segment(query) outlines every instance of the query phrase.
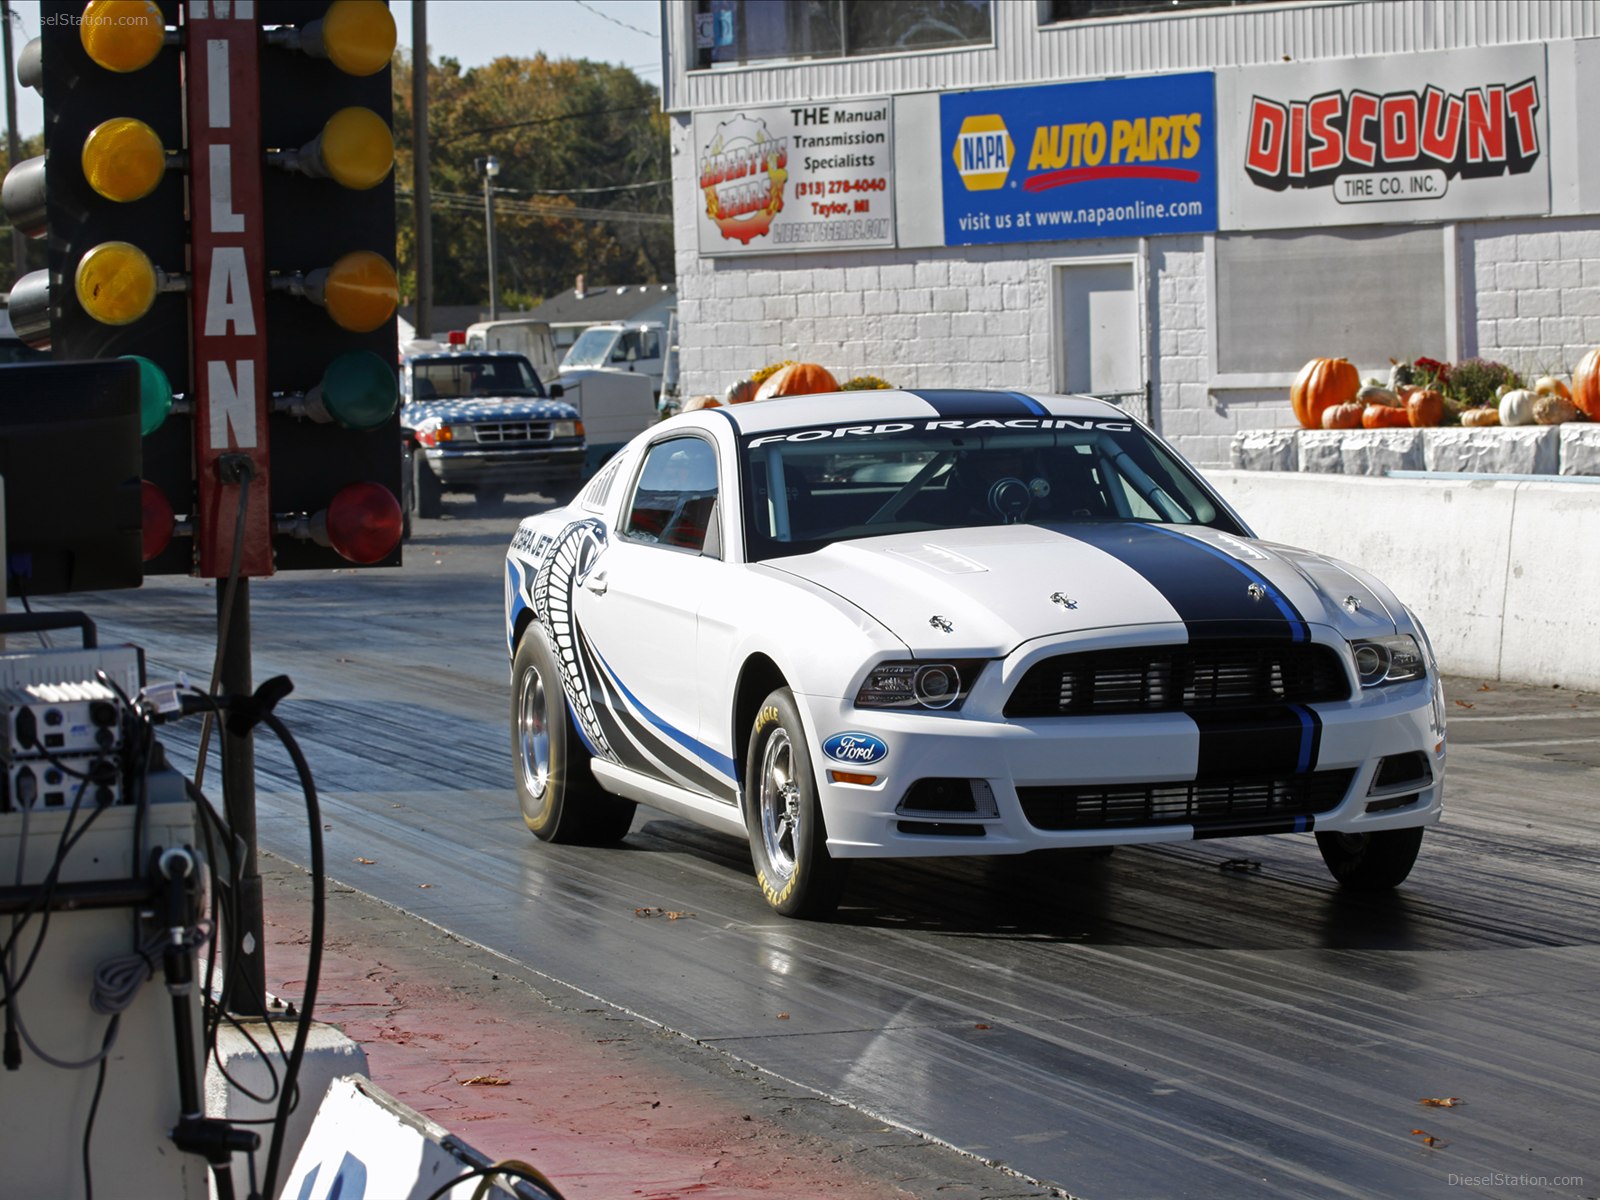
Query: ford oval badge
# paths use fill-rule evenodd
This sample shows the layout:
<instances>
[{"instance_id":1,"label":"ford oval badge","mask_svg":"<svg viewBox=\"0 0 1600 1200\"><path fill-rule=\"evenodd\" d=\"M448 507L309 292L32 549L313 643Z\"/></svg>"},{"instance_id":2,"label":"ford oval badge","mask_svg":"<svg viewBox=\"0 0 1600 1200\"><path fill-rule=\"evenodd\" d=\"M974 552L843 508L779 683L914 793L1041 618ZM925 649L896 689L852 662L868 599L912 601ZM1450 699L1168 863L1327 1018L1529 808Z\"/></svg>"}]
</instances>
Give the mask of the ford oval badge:
<instances>
[{"instance_id":1,"label":"ford oval badge","mask_svg":"<svg viewBox=\"0 0 1600 1200\"><path fill-rule=\"evenodd\" d=\"M887 757L888 747L884 741L869 733L858 731L849 731L834 734L822 744L825 755L836 762L862 765L876 763Z\"/></svg>"}]
</instances>

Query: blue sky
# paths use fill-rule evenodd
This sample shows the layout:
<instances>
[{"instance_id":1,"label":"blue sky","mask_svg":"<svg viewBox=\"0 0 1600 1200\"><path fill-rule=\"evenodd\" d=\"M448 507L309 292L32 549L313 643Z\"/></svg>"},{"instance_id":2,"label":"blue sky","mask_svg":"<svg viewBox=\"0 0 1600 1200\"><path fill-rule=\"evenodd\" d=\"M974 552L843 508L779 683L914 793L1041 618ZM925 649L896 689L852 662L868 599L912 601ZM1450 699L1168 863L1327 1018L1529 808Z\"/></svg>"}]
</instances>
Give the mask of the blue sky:
<instances>
[{"instance_id":1,"label":"blue sky","mask_svg":"<svg viewBox=\"0 0 1600 1200\"><path fill-rule=\"evenodd\" d=\"M428 0L428 37L434 58L450 56L470 68L502 55L530 57L542 51L550 58L587 58L632 67L639 76L659 86L662 77L658 0ZM36 0L13 0L15 50L39 32L40 5ZM32 89L18 88L18 130L26 137L42 129L42 105ZM391 5L401 46L411 46L412 1L396 0Z\"/></svg>"}]
</instances>

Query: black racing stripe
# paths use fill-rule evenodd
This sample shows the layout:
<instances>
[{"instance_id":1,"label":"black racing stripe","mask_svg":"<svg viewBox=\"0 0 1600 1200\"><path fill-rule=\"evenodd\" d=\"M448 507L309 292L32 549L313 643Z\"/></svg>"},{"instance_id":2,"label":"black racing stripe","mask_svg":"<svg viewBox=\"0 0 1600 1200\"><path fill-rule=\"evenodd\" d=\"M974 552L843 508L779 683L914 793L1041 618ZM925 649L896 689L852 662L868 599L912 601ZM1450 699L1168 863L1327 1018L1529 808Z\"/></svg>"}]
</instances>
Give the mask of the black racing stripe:
<instances>
[{"instance_id":1,"label":"black racing stripe","mask_svg":"<svg viewBox=\"0 0 1600 1200\"><path fill-rule=\"evenodd\" d=\"M1190 716L1199 729L1200 739L1196 776L1198 780L1211 781L1250 776L1277 776L1307 773L1315 763L1320 746L1321 721L1313 711L1302 705L1285 705L1229 713L1224 710L1190 712Z\"/></svg>"},{"instance_id":2,"label":"black racing stripe","mask_svg":"<svg viewBox=\"0 0 1600 1200\"><path fill-rule=\"evenodd\" d=\"M932 406L941 417L1015 417L1047 415L1047 410L1035 400L1017 393L982 392L953 389L920 389L909 392Z\"/></svg>"},{"instance_id":3,"label":"black racing stripe","mask_svg":"<svg viewBox=\"0 0 1600 1200\"><path fill-rule=\"evenodd\" d=\"M1131 522L1074 523L1068 535L1093 546L1135 570L1170 603L1188 628L1190 640L1248 637L1303 641L1309 639L1305 623L1283 597L1255 571L1189 537ZM1260 600L1252 599L1248 589L1254 582L1265 593Z\"/></svg>"},{"instance_id":4,"label":"black racing stripe","mask_svg":"<svg viewBox=\"0 0 1600 1200\"><path fill-rule=\"evenodd\" d=\"M1309 628L1287 599L1259 573L1222 552L1182 534L1150 526L1110 523L1073 525L1071 535L1115 557L1155 587L1183 619L1190 642L1218 638L1241 638L1303 642L1309 640ZM1214 781L1243 776L1305 774L1314 768L1320 748L1321 720L1314 711L1298 703L1237 710L1190 711L1199 733L1196 779ZM1259 599L1251 595L1252 586L1261 593Z\"/></svg>"}]
</instances>

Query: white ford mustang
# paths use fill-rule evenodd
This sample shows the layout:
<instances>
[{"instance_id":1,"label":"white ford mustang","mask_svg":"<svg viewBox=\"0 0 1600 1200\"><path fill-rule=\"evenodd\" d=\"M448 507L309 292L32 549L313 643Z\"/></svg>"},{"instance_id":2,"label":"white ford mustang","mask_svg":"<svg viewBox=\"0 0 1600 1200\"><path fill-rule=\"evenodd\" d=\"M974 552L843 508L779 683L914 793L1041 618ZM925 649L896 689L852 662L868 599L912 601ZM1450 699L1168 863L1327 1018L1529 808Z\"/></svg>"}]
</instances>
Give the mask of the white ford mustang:
<instances>
[{"instance_id":1,"label":"white ford mustang","mask_svg":"<svg viewBox=\"0 0 1600 1200\"><path fill-rule=\"evenodd\" d=\"M809 396L683 413L639 435L568 505L523 520L508 550L505 595L516 782L526 825L546 841L609 842L626 835L638 802L748 838L760 888L778 913L817 917L834 909L851 858L976 855L1313 831L1331 874L1349 888L1393 888L1409 874L1425 827L1440 819L1445 748L1442 689L1423 628L1386 587L1360 570L1309 552L1262 542L1170 448L1119 409L1094 400L1018 393L917 390Z\"/></svg>"}]
</instances>

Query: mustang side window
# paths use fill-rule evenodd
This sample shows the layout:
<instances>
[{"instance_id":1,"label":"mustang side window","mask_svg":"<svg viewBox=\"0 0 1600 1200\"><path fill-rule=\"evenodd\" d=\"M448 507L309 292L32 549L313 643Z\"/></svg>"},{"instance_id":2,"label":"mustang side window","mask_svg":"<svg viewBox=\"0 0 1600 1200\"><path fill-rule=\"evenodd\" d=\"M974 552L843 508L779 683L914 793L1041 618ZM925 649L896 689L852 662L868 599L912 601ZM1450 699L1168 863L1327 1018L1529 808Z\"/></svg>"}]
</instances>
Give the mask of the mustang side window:
<instances>
[{"instance_id":1,"label":"mustang side window","mask_svg":"<svg viewBox=\"0 0 1600 1200\"><path fill-rule=\"evenodd\" d=\"M714 448L707 442L695 437L680 437L661 442L649 448L623 527L624 536L637 541L656 543L699 552L705 547L709 528L716 519L717 477Z\"/></svg>"}]
</instances>

